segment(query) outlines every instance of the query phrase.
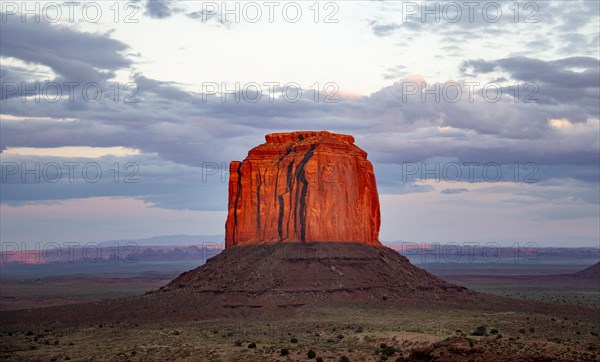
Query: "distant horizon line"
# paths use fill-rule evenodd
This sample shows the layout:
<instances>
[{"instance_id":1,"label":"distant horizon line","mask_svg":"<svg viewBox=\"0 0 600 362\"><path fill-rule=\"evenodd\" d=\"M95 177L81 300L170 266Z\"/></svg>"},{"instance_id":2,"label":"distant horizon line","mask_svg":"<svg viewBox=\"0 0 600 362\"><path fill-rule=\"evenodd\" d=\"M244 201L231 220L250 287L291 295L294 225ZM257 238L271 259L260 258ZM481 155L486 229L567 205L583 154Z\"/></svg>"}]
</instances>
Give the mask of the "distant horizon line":
<instances>
[{"instance_id":1,"label":"distant horizon line","mask_svg":"<svg viewBox=\"0 0 600 362\"><path fill-rule=\"evenodd\" d=\"M91 242L66 241L62 242L49 241L51 242L22 241L16 242L0 240L0 253L7 252L6 247L10 246L17 247L19 251L33 251L42 249L42 244L46 248L52 248L52 246L81 248L87 245L94 245L105 247L117 243L135 243L141 246L168 247L183 246L181 247L203 245L207 243L218 244L225 244L225 234L199 234L195 235L185 234L167 234L147 237L131 238L123 238ZM535 247L547 249L557 248L570 249L580 249L585 248L600 249L600 242L596 245L558 245L547 245L543 243L531 241L466 241L462 242L450 241L437 241L423 242L396 240L388 241L379 239L383 245L396 249L398 247L420 247L451 246L471 248L495 247L508 248L528 248ZM185 239L200 238L205 240L190 241L192 240L159 240L164 238L179 239ZM27 249L20 249L24 243ZM30 245L34 245L35 249L29 249ZM220 239L218 240L208 240L210 239Z\"/></svg>"}]
</instances>

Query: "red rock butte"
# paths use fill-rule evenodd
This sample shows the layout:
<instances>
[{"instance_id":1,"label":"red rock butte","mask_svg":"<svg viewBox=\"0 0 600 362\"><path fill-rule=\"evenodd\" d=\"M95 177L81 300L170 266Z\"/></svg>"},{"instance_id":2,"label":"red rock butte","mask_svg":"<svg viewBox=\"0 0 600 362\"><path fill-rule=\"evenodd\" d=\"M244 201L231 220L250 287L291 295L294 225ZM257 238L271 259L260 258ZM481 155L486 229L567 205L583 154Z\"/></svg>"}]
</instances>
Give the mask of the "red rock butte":
<instances>
[{"instance_id":1,"label":"red rock butte","mask_svg":"<svg viewBox=\"0 0 600 362\"><path fill-rule=\"evenodd\" d=\"M230 167L228 216L226 223L226 247L254 244L286 242L357 242L379 247L380 210L373 166L367 159L367 153L355 145L353 136L320 131L300 131L288 133L266 134L266 142L250 150L244 162L232 161Z\"/></svg>"}]
</instances>

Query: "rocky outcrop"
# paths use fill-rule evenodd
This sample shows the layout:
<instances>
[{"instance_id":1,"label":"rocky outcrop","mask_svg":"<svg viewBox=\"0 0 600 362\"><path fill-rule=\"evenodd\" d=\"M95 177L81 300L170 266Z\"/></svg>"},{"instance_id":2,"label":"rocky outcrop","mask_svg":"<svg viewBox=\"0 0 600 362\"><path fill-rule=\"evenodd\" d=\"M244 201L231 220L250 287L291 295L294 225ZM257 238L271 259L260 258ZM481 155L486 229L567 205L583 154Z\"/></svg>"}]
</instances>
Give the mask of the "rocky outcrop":
<instances>
[{"instance_id":1,"label":"rocky outcrop","mask_svg":"<svg viewBox=\"0 0 600 362\"><path fill-rule=\"evenodd\" d=\"M230 169L228 216L226 223L226 246L281 242L357 242L379 246L380 209L373 168L367 157L367 153L356 146L352 136L326 132L304 131L288 133L278 133L266 135L266 142L250 150L245 160L231 162Z\"/></svg>"}]
</instances>

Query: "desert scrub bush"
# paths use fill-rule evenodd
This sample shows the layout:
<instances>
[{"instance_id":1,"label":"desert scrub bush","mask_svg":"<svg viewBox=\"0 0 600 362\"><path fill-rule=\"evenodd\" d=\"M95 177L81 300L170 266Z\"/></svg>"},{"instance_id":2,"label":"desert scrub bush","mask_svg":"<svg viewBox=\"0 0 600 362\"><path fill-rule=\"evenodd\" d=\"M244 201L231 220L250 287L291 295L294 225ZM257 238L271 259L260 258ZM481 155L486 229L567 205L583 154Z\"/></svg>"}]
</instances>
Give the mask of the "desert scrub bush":
<instances>
[{"instance_id":1,"label":"desert scrub bush","mask_svg":"<svg viewBox=\"0 0 600 362\"><path fill-rule=\"evenodd\" d=\"M252 343L248 344L248 348L251 349L256 348L256 343L254 342L250 342Z\"/></svg>"},{"instance_id":2,"label":"desert scrub bush","mask_svg":"<svg viewBox=\"0 0 600 362\"><path fill-rule=\"evenodd\" d=\"M340 334L336 337L341 340L342 339L344 338L344 335Z\"/></svg>"},{"instance_id":3,"label":"desert scrub bush","mask_svg":"<svg viewBox=\"0 0 600 362\"><path fill-rule=\"evenodd\" d=\"M290 342L293 343L298 343L298 339L294 337L290 339Z\"/></svg>"},{"instance_id":4,"label":"desert scrub bush","mask_svg":"<svg viewBox=\"0 0 600 362\"><path fill-rule=\"evenodd\" d=\"M317 357L316 360L316 362L323 362L323 358L321 357Z\"/></svg>"},{"instance_id":5,"label":"desert scrub bush","mask_svg":"<svg viewBox=\"0 0 600 362\"><path fill-rule=\"evenodd\" d=\"M289 354L289 350L285 348L283 348L282 350L281 348L280 354L281 356L285 356Z\"/></svg>"},{"instance_id":6,"label":"desert scrub bush","mask_svg":"<svg viewBox=\"0 0 600 362\"><path fill-rule=\"evenodd\" d=\"M307 352L307 356L310 360L311 359L316 357L316 355L315 351L311 349Z\"/></svg>"},{"instance_id":7,"label":"desert scrub bush","mask_svg":"<svg viewBox=\"0 0 600 362\"><path fill-rule=\"evenodd\" d=\"M487 329L486 326L482 325L479 325L471 334L471 335L476 336L485 336L486 334Z\"/></svg>"},{"instance_id":8,"label":"desert scrub bush","mask_svg":"<svg viewBox=\"0 0 600 362\"><path fill-rule=\"evenodd\" d=\"M240 340L236 340L234 343L234 344L236 347L240 347L242 346L242 342Z\"/></svg>"},{"instance_id":9,"label":"desert scrub bush","mask_svg":"<svg viewBox=\"0 0 600 362\"><path fill-rule=\"evenodd\" d=\"M339 362L348 362L350 361L348 357L346 356L341 356L339 360Z\"/></svg>"},{"instance_id":10,"label":"desert scrub bush","mask_svg":"<svg viewBox=\"0 0 600 362\"><path fill-rule=\"evenodd\" d=\"M379 349L380 350L377 350L378 355L380 353L384 356L390 356L394 355L397 351L394 347L389 346L384 343L381 343Z\"/></svg>"},{"instance_id":11,"label":"desert scrub bush","mask_svg":"<svg viewBox=\"0 0 600 362\"><path fill-rule=\"evenodd\" d=\"M490 330L490 334L494 334L492 335L498 334L498 329L494 328Z\"/></svg>"},{"instance_id":12,"label":"desert scrub bush","mask_svg":"<svg viewBox=\"0 0 600 362\"><path fill-rule=\"evenodd\" d=\"M524 328L520 328L519 331L519 333L524 334L526 333L526 329Z\"/></svg>"}]
</instances>

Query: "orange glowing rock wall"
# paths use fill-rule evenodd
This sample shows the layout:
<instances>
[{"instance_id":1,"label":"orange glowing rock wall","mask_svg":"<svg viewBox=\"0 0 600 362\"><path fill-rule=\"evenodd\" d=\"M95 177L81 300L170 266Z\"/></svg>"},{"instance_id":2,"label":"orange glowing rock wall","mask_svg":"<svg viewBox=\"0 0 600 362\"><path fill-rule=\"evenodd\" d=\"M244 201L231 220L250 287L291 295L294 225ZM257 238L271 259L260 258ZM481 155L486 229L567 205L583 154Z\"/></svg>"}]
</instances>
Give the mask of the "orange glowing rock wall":
<instances>
[{"instance_id":1,"label":"orange glowing rock wall","mask_svg":"<svg viewBox=\"0 0 600 362\"><path fill-rule=\"evenodd\" d=\"M380 224L380 207L372 164L367 159L367 153L355 146L353 136L325 132L305 131L301 132L266 134L266 142L252 149L243 162L233 161L230 166L228 217L226 223L226 246L281 242L360 242L379 246L378 236Z\"/></svg>"}]
</instances>

